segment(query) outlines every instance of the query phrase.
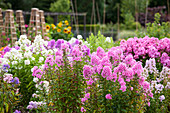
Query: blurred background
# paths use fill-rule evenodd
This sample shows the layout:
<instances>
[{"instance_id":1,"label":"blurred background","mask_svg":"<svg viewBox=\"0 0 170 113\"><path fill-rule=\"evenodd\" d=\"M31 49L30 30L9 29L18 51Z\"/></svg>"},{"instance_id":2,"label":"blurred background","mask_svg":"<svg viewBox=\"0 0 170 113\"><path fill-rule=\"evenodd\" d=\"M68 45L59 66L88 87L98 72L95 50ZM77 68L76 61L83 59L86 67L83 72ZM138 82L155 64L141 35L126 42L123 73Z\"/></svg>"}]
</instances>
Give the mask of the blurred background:
<instances>
[{"instance_id":1,"label":"blurred background","mask_svg":"<svg viewBox=\"0 0 170 113\"><path fill-rule=\"evenodd\" d=\"M50 24L54 23L55 24L60 21L64 20L68 20L71 25L74 35L80 34L86 37L91 33L96 35L99 31L105 36L113 37L114 40L121 38L127 38L132 36L139 35L142 31L142 33L146 31L147 23L152 23L155 21L154 16L156 13L160 13L160 23L170 21L170 17L169 0L0 0L0 6L3 10L10 9L17 10L21 10L30 12L33 7L39 8L40 10L44 10L46 22ZM29 24L30 15L25 15L25 24ZM57 12L58 14L54 16L49 14L49 12ZM73 13L75 15L69 15ZM86 28L86 30L83 29Z\"/></svg>"}]
</instances>

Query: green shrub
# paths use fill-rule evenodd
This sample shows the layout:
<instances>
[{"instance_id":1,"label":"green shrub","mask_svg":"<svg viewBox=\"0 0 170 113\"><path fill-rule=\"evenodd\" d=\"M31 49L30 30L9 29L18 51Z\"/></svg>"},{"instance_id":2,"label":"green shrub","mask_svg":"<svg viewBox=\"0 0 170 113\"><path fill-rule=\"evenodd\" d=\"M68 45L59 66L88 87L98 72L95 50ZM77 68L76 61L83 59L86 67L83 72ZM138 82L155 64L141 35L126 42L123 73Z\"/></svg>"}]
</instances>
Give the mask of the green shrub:
<instances>
[{"instance_id":1,"label":"green shrub","mask_svg":"<svg viewBox=\"0 0 170 113\"><path fill-rule=\"evenodd\" d=\"M155 19L154 23L149 23L148 22L146 31L138 31L137 34L138 37L143 37L147 35L147 36L151 37L155 37L160 39L165 38L165 37L170 38L170 22L164 22L160 23L160 16L162 16L158 13L155 14Z\"/></svg>"}]
</instances>

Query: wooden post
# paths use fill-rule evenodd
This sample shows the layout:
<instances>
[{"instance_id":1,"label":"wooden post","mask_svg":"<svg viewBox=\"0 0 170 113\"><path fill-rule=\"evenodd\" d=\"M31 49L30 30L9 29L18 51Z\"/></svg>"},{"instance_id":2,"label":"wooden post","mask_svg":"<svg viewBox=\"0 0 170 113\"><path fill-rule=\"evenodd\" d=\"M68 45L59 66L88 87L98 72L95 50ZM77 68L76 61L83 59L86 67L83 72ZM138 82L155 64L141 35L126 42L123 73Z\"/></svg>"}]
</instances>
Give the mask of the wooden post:
<instances>
[{"instance_id":1,"label":"wooden post","mask_svg":"<svg viewBox=\"0 0 170 113\"><path fill-rule=\"evenodd\" d=\"M104 0L104 4L103 17L103 27L105 24L105 12L106 14L105 8L105 4L106 0ZM102 31L103 31L104 34L104 26Z\"/></svg>"},{"instance_id":2,"label":"wooden post","mask_svg":"<svg viewBox=\"0 0 170 113\"><path fill-rule=\"evenodd\" d=\"M32 8L31 11L30 21L29 24L28 35L31 39L32 38L37 35L41 34L40 27L40 20L39 9L37 8ZM35 32L35 36L34 34Z\"/></svg>"},{"instance_id":3,"label":"wooden post","mask_svg":"<svg viewBox=\"0 0 170 113\"><path fill-rule=\"evenodd\" d=\"M1 7L0 9L0 47L2 47L3 43L3 36L2 38L4 28L3 23L3 17Z\"/></svg>"},{"instance_id":4,"label":"wooden post","mask_svg":"<svg viewBox=\"0 0 170 113\"><path fill-rule=\"evenodd\" d=\"M22 12L22 10L17 10L16 13L16 23L19 25L17 26L20 31L20 33L21 35L26 34L25 24L24 19Z\"/></svg>"},{"instance_id":5,"label":"wooden post","mask_svg":"<svg viewBox=\"0 0 170 113\"><path fill-rule=\"evenodd\" d=\"M138 10L137 5L137 1L135 0L135 9L136 21L136 31L138 31L138 23L137 25L138 19Z\"/></svg>"},{"instance_id":6,"label":"wooden post","mask_svg":"<svg viewBox=\"0 0 170 113\"><path fill-rule=\"evenodd\" d=\"M13 10L6 10L5 19L5 25L4 29L6 37L10 38L9 37L9 33L11 35L10 39L11 37L11 48L14 44L16 40L17 42L16 30L14 25L14 21Z\"/></svg>"},{"instance_id":7,"label":"wooden post","mask_svg":"<svg viewBox=\"0 0 170 113\"><path fill-rule=\"evenodd\" d=\"M42 33L41 32L43 39L46 34L46 29L45 22L44 11L43 10L39 10L40 20L40 26Z\"/></svg>"},{"instance_id":8,"label":"wooden post","mask_svg":"<svg viewBox=\"0 0 170 113\"><path fill-rule=\"evenodd\" d=\"M86 13L84 16L84 38L86 41Z\"/></svg>"},{"instance_id":9,"label":"wooden post","mask_svg":"<svg viewBox=\"0 0 170 113\"><path fill-rule=\"evenodd\" d=\"M117 20L118 24L117 22L118 26L117 25L118 29L117 33L118 39L120 38L119 35L120 30L119 25L119 5L118 3L117 15Z\"/></svg>"}]
</instances>

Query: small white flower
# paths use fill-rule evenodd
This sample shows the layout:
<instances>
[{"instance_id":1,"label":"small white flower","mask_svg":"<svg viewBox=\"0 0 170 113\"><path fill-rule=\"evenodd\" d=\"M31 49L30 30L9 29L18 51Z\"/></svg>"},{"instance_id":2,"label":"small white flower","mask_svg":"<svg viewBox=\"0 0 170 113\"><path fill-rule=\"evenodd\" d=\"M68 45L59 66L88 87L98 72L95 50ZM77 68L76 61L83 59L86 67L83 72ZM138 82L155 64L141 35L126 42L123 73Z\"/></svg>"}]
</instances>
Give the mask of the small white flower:
<instances>
[{"instance_id":1,"label":"small white flower","mask_svg":"<svg viewBox=\"0 0 170 113\"><path fill-rule=\"evenodd\" d=\"M47 81L42 82L44 83L43 87L47 88L49 86L49 82Z\"/></svg>"},{"instance_id":2,"label":"small white flower","mask_svg":"<svg viewBox=\"0 0 170 113\"><path fill-rule=\"evenodd\" d=\"M12 65L14 65L18 63L17 61L12 61Z\"/></svg>"},{"instance_id":3,"label":"small white flower","mask_svg":"<svg viewBox=\"0 0 170 113\"><path fill-rule=\"evenodd\" d=\"M44 60L44 58L42 57L39 58L39 63L43 62Z\"/></svg>"},{"instance_id":4,"label":"small white flower","mask_svg":"<svg viewBox=\"0 0 170 113\"><path fill-rule=\"evenodd\" d=\"M35 77L34 76L33 80L35 83L38 82L39 79Z\"/></svg>"},{"instance_id":5,"label":"small white flower","mask_svg":"<svg viewBox=\"0 0 170 113\"><path fill-rule=\"evenodd\" d=\"M34 61L36 59L33 57L30 58Z\"/></svg>"},{"instance_id":6,"label":"small white flower","mask_svg":"<svg viewBox=\"0 0 170 113\"><path fill-rule=\"evenodd\" d=\"M105 41L106 42L107 42L111 43L111 39L110 38L112 37L107 37Z\"/></svg>"},{"instance_id":7,"label":"small white flower","mask_svg":"<svg viewBox=\"0 0 170 113\"><path fill-rule=\"evenodd\" d=\"M163 96L162 94L159 98L162 103L162 100L166 99L165 98L164 94Z\"/></svg>"},{"instance_id":8,"label":"small white flower","mask_svg":"<svg viewBox=\"0 0 170 113\"><path fill-rule=\"evenodd\" d=\"M26 35L21 35L20 38L20 40L24 40L28 38L27 37Z\"/></svg>"},{"instance_id":9,"label":"small white flower","mask_svg":"<svg viewBox=\"0 0 170 113\"><path fill-rule=\"evenodd\" d=\"M78 40L82 40L83 39L82 35L79 35L77 36Z\"/></svg>"},{"instance_id":10,"label":"small white flower","mask_svg":"<svg viewBox=\"0 0 170 113\"><path fill-rule=\"evenodd\" d=\"M25 61L25 65L29 65L30 64L30 60L25 60L24 63Z\"/></svg>"}]
</instances>

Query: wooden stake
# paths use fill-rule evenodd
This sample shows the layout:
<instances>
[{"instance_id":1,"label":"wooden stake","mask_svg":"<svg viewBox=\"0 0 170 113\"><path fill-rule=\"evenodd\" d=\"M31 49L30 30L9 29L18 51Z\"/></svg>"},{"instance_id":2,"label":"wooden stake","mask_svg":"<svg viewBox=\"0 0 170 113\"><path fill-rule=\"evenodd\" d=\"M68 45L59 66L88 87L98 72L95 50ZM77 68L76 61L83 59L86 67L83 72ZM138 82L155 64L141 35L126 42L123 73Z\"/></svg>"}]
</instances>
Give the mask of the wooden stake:
<instances>
[{"instance_id":1,"label":"wooden stake","mask_svg":"<svg viewBox=\"0 0 170 113\"><path fill-rule=\"evenodd\" d=\"M32 38L37 35L41 34L40 27L40 20L39 9L37 8L32 8L31 10L30 23L29 24L28 35L31 39ZM34 34L35 32L35 36Z\"/></svg>"},{"instance_id":2,"label":"wooden stake","mask_svg":"<svg viewBox=\"0 0 170 113\"><path fill-rule=\"evenodd\" d=\"M42 34L41 32L43 39L46 34L46 29L45 22L44 11L43 10L39 10L40 20L40 28L42 32Z\"/></svg>"},{"instance_id":3,"label":"wooden stake","mask_svg":"<svg viewBox=\"0 0 170 113\"><path fill-rule=\"evenodd\" d=\"M3 36L2 38L4 28L3 23L3 17L1 7L0 9L0 47L4 46L3 45Z\"/></svg>"},{"instance_id":4,"label":"wooden stake","mask_svg":"<svg viewBox=\"0 0 170 113\"><path fill-rule=\"evenodd\" d=\"M22 10L17 10L16 13L16 23L19 25L17 26L20 31L21 35L26 34L25 24L24 19L22 12Z\"/></svg>"},{"instance_id":5,"label":"wooden stake","mask_svg":"<svg viewBox=\"0 0 170 113\"><path fill-rule=\"evenodd\" d=\"M16 40L17 42L16 30L14 25L14 21L13 10L6 10L5 19L5 24L4 29L6 37L10 38L9 37L9 33L11 35L10 39L11 37L11 48L14 44Z\"/></svg>"}]
</instances>

